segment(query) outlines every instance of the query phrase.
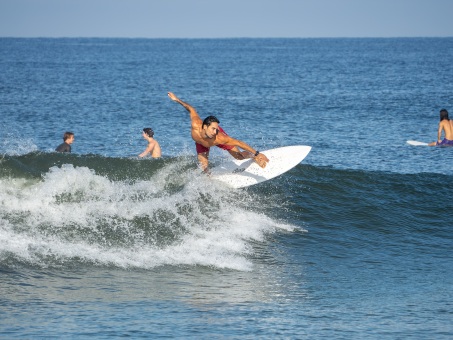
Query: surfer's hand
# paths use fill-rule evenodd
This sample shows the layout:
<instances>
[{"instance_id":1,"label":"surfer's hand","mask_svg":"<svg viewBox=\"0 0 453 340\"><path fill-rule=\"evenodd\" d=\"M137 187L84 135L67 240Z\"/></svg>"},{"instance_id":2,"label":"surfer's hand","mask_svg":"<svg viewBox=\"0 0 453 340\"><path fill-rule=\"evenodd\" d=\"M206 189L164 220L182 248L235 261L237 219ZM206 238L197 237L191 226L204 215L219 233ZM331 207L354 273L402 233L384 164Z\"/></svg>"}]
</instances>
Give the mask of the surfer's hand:
<instances>
[{"instance_id":1,"label":"surfer's hand","mask_svg":"<svg viewBox=\"0 0 453 340\"><path fill-rule=\"evenodd\" d=\"M269 160L264 154L260 153L255 157L254 156L254 160L260 167L265 168L267 164L268 161L269 163Z\"/></svg>"},{"instance_id":2,"label":"surfer's hand","mask_svg":"<svg viewBox=\"0 0 453 340\"><path fill-rule=\"evenodd\" d=\"M179 99L171 92L168 92L168 96L171 100L176 101Z\"/></svg>"}]
</instances>

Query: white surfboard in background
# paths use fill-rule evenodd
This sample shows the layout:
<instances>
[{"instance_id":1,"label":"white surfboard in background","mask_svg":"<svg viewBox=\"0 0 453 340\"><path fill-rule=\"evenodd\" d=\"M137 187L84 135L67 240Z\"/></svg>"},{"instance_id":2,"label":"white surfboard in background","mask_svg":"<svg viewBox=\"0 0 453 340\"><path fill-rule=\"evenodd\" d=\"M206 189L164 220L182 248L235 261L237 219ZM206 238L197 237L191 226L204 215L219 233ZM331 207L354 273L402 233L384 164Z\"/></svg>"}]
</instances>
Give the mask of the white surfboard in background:
<instances>
[{"instance_id":1,"label":"white surfboard in background","mask_svg":"<svg viewBox=\"0 0 453 340\"><path fill-rule=\"evenodd\" d=\"M428 146L428 143L417 141L412 140L408 140L407 143L414 146Z\"/></svg>"}]
</instances>

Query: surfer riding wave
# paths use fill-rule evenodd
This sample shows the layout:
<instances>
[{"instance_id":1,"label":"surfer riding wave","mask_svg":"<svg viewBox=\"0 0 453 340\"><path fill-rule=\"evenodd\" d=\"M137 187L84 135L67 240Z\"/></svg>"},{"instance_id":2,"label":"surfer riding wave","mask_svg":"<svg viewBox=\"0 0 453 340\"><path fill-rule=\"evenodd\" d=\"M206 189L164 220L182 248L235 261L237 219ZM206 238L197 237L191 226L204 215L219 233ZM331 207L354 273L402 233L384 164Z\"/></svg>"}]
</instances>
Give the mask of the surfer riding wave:
<instances>
[{"instance_id":1,"label":"surfer riding wave","mask_svg":"<svg viewBox=\"0 0 453 340\"><path fill-rule=\"evenodd\" d=\"M254 160L260 167L265 168L269 160L266 156L242 141L233 138L226 134L224 130L219 126L220 122L215 116L209 116L203 120L200 117L194 107L176 97L172 92L168 92L169 98L183 106L190 114L191 122L191 132L192 138L196 143L197 156L203 170L207 172L209 163L209 151L211 146L216 146L228 151L235 159L242 160L248 158L253 158Z\"/></svg>"}]
</instances>

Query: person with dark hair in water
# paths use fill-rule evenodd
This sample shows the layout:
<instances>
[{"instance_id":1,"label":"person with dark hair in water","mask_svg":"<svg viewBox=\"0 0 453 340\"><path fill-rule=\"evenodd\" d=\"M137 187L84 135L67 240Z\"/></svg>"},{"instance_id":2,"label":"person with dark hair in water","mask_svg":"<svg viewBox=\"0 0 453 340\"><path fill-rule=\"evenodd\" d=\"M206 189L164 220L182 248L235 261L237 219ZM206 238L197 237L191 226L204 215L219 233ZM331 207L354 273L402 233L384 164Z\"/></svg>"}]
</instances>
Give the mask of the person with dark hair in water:
<instances>
[{"instance_id":1,"label":"person with dark hair in water","mask_svg":"<svg viewBox=\"0 0 453 340\"><path fill-rule=\"evenodd\" d=\"M438 141L427 144L430 146L440 146L438 145L447 146L453 146L453 121L449 119L448 115L448 111L446 109L442 109L441 111L440 109L440 120L438 130L437 140ZM444 139L441 139L442 134L442 130L444 133Z\"/></svg>"},{"instance_id":2,"label":"person with dark hair in water","mask_svg":"<svg viewBox=\"0 0 453 340\"><path fill-rule=\"evenodd\" d=\"M248 158L253 158L256 163L261 167L264 168L269 160L265 155L254 149L244 142L233 138L227 135L225 131L219 126L219 120L214 116L208 116L202 121L195 108L176 97L172 92L168 92L169 98L183 106L190 114L191 122L191 135L196 144L196 149L199 161L203 170L207 171L209 160L208 161L210 147L215 146L226 150L235 158L240 160ZM245 150L240 152L239 148Z\"/></svg>"},{"instance_id":3,"label":"person with dark hair in water","mask_svg":"<svg viewBox=\"0 0 453 340\"><path fill-rule=\"evenodd\" d=\"M71 153L71 145L74 141L74 133L68 131L66 132L65 132L63 136L63 140L64 142L58 146L55 150L55 151L60 152L67 152Z\"/></svg>"},{"instance_id":4,"label":"person with dark hair in water","mask_svg":"<svg viewBox=\"0 0 453 340\"><path fill-rule=\"evenodd\" d=\"M145 156L149 153L149 155L150 153L152 158L157 158L161 157L161 149L159 143L153 138L154 134L154 131L150 128L144 128L143 131L142 135L144 139L148 141L148 145L146 149L138 156L141 158Z\"/></svg>"}]
</instances>

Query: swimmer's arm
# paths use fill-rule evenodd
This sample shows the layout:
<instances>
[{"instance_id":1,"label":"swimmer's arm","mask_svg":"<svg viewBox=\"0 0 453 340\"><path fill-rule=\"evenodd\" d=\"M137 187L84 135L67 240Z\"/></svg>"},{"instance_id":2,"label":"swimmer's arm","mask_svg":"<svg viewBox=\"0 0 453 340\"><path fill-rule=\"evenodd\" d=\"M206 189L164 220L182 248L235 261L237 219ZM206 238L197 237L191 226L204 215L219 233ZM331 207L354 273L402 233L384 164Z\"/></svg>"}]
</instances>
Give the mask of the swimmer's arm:
<instances>
[{"instance_id":1,"label":"swimmer's arm","mask_svg":"<svg viewBox=\"0 0 453 340\"><path fill-rule=\"evenodd\" d=\"M170 99L178 103L184 107L190 114L191 120L197 119L195 120L201 120L201 119L198 114L194 107L193 107L189 104L181 100L177 97L172 92L168 92L168 95Z\"/></svg>"},{"instance_id":2,"label":"swimmer's arm","mask_svg":"<svg viewBox=\"0 0 453 340\"><path fill-rule=\"evenodd\" d=\"M146 149L137 157L140 157L141 158L145 156L149 153L151 153L154 148L154 143L150 143Z\"/></svg>"}]
</instances>

